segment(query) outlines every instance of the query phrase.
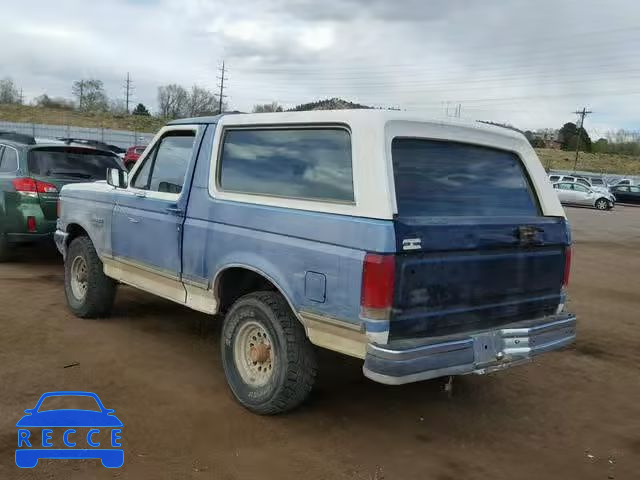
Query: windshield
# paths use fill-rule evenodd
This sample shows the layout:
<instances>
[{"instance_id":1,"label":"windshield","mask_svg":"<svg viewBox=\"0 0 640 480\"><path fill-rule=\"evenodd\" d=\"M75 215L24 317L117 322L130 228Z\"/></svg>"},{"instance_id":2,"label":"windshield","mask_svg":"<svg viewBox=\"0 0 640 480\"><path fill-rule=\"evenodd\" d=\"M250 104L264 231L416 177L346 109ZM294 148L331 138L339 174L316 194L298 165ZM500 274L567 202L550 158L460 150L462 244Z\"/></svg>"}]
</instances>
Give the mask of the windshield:
<instances>
[{"instance_id":1,"label":"windshield","mask_svg":"<svg viewBox=\"0 0 640 480\"><path fill-rule=\"evenodd\" d=\"M38 411L39 412L64 409L74 409L92 411L102 411L93 397L84 395L56 395L44 398L41 405L39 406Z\"/></svg>"},{"instance_id":2,"label":"windshield","mask_svg":"<svg viewBox=\"0 0 640 480\"><path fill-rule=\"evenodd\" d=\"M34 149L29 153L28 162L29 169L32 174L46 177L61 178L76 178L90 180L104 180L107 168L119 168L117 157L112 153L83 148L71 147L48 147L50 148Z\"/></svg>"},{"instance_id":3,"label":"windshield","mask_svg":"<svg viewBox=\"0 0 640 480\"><path fill-rule=\"evenodd\" d=\"M513 153L495 149L454 142L407 138L395 138L392 144L392 152L398 213L402 217L433 216L539 216L538 205L519 157Z\"/></svg>"}]
</instances>

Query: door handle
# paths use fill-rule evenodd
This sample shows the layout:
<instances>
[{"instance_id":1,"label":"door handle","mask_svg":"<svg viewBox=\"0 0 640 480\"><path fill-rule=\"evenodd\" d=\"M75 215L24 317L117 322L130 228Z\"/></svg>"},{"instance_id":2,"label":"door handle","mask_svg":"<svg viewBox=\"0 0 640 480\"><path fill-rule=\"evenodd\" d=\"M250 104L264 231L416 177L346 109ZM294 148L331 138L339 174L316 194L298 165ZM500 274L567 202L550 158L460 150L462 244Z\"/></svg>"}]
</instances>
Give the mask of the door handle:
<instances>
[{"instance_id":1,"label":"door handle","mask_svg":"<svg viewBox=\"0 0 640 480\"><path fill-rule=\"evenodd\" d=\"M146 198L146 193L144 192L134 192L134 195L139 198Z\"/></svg>"},{"instance_id":2,"label":"door handle","mask_svg":"<svg viewBox=\"0 0 640 480\"><path fill-rule=\"evenodd\" d=\"M132 223L136 223L136 224L140 222L140 220L133 217L128 217L128 220Z\"/></svg>"},{"instance_id":3,"label":"door handle","mask_svg":"<svg viewBox=\"0 0 640 480\"><path fill-rule=\"evenodd\" d=\"M181 208L177 207L167 207L166 210L166 212L176 215L179 215L183 213L183 211Z\"/></svg>"}]
</instances>

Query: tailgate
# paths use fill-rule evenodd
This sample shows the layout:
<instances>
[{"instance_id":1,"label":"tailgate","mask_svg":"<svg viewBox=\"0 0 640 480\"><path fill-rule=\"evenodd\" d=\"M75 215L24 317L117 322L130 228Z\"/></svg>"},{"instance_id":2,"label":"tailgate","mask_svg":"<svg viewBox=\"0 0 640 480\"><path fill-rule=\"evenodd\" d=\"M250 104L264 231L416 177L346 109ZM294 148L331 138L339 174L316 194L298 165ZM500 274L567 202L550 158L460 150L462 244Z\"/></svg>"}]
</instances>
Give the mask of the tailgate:
<instances>
[{"instance_id":1,"label":"tailgate","mask_svg":"<svg viewBox=\"0 0 640 480\"><path fill-rule=\"evenodd\" d=\"M396 256L396 286L390 332L391 338L400 338L443 335L489 328L517 321L553 314L563 301L562 286L564 275L566 249L569 243L565 218L535 217L526 219L470 224L440 225L410 225L398 222L396 226L401 252L403 239L409 238L421 244L420 250L400 253Z\"/></svg>"}]
</instances>

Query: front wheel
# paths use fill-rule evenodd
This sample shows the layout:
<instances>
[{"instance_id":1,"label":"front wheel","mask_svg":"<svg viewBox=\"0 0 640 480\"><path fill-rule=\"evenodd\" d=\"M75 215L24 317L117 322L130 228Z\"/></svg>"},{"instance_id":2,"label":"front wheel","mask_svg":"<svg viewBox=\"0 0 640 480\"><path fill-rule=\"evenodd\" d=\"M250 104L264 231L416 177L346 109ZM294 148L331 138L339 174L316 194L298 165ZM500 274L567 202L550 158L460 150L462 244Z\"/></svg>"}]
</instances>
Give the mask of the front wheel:
<instances>
[{"instance_id":1,"label":"front wheel","mask_svg":"<svg viewBox=\"0 0 640 480\"><path fill-rule=\"evenodd\" d=\"M75 315L82 318L89 318L108 317L111 311L116 291L116 283L104 274L102 264L90 239L84 235L72 240L65 259L65 290L68 306Z\"/></svg>"},{"instance_id":2,"label":"front wheel","mask_svg":"<svg viewBox=\"0 0 640 480\"><path fill-rule=\"evenodd\" d=\"M225 318L222 333L222 362L228 383L236 399L245 407L255 413L262 414L277 414L291 410L300 405L307 397L311 391L316 378L316 362L314 348L306 337L304 329L292 312L284 298L276 292L265 291L249 294L236 301Z\"/></svg>"},{"instance_id":3,"label":"front wheel","mask_svg":"<svg viewBox=\"0 0 640 480\"><path fill-rule=\"evenodd\" d=\"M612 206L608 200L604 198L599 198L595 203L595 207L599 210L607 210L611 208L612 208Z\"/></svg>"}]
</instances>

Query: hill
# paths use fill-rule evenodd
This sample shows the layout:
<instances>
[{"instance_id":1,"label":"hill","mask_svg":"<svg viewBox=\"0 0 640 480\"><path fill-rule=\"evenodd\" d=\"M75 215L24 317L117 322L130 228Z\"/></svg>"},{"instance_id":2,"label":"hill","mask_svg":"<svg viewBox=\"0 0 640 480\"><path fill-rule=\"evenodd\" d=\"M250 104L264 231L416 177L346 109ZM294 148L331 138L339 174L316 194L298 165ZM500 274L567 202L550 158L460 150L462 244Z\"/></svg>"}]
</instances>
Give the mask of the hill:
<instances>
[{"instance_id":1,"label":"hill","mask_svg":"<svg viewBox=\"0 0 640 480\"><path fill-rule=\"evenodd\" d=\"M577 170L595 172L607 174L640 175L640 157L614 154L590 153L580 152L579 160L577 166ZM535 149L545 169L573 170L575 156L574 152L550 149Z\"/></svg>"},{"instance_id":2,"label":"hill","mask_svg":"<svg viewBox=\"0 0 640 480\"><path fill-rule=\"evenodd\" d=\"M108 113L98 113L80 112L73 110L46 108L22 105L16 105L0 104L0 121L57 125L68 125L82 127L115 129L154 133L164 124L166 120L155 117L127 115L116 115Z\"/></svg>"},{"instance_id":3,"label":"hill","mask_svg":"<svg viewBox=\"0 0 640 480\"><path fill-rule=\"evenodd\" d=\"M290 111L299 111L322 110L330 110L353 109L371 109L372 107L355 103L338 98L332 98L299 105L289 110Z\"/></svg>"}]
</instances>

